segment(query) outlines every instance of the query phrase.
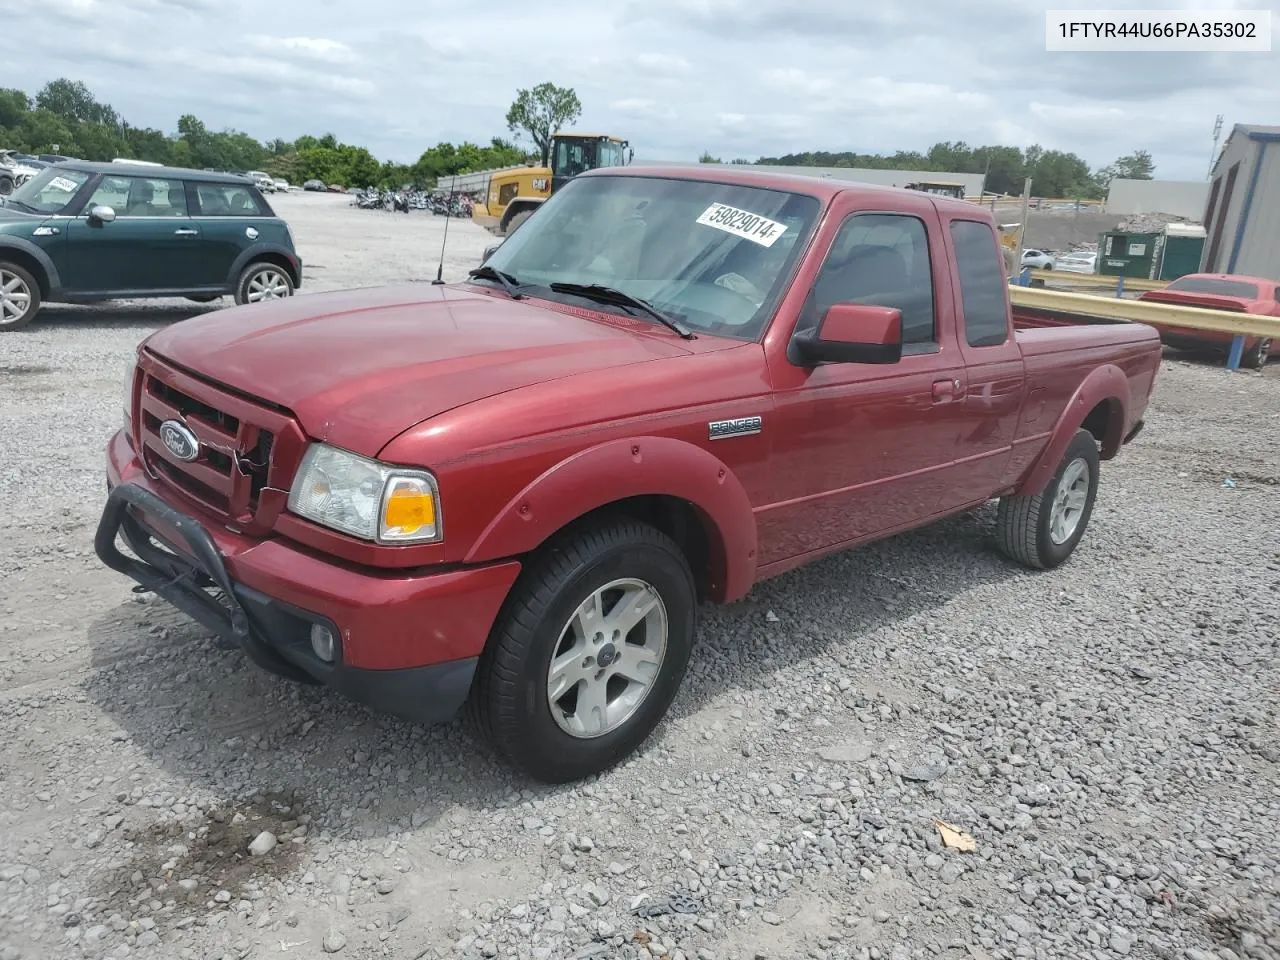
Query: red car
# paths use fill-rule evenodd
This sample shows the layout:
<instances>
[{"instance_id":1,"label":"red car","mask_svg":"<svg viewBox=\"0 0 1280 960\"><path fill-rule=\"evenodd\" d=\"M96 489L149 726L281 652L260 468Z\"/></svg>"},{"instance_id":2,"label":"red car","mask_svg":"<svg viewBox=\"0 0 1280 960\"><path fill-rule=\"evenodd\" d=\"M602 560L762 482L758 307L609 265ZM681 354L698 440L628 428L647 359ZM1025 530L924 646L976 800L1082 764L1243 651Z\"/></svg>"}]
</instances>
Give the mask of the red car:
<instances>
[{"instance_id":1,"label":"red car","mask_svg":"<svg viewBox=\"0 0 1280 960\"><path fill-rule=\"evenodd\" d=\"M1177 305L1280 317L1280 283L1274 280L1241 275L1200 273L1187 275L1173 281L1163 289L1144 292L1137 299ZM1233 337L1231 333L1199 330L1152 324L1158 329L1162 341L1172 347L1192 349L1217 348L1229 350ZM1264 337L1246 336L1240 365L1252 369L1262 368L1269 357L1280 351L1280 342Z\"/></svg>"},{"instance_id":2,"label":"red car","mask_svg":"<svg viewBox=\"0 0 1280 960\"><path fill-rule=\"evenodd\" d=\"M1101 470L1140 430L1161 358L1156 331L1131 322L1015 330L994 221L974 204L919 192L703 167L607 168L574 177L463 283L349 290L219 311L159 330L142 343L105 462L109 495L95 543L100 558L236 644L267 670L328 687L417 722L446 719L466 703L500 754L538 779L561 782L599 772L634 751L667 712L689 664L701 602L734 602L757 583L827 555L1001 499L994 530L1002 552L1028 568L1051 569L1071 557L1089 522Z\"/></svg>"}]
</instances>

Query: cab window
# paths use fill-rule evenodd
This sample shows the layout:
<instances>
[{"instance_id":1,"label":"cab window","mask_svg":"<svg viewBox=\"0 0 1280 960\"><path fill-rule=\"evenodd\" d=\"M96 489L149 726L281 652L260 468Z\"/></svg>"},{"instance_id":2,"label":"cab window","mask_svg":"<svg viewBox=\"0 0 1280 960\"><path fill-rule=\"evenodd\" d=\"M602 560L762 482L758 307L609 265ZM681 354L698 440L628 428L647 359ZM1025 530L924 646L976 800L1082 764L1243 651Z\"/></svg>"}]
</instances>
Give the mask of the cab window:
<instances>
[{"instance_id":1,"label":"cab window","mask_svg":"<svg viewBox=\"0 0 1280 960\"><path fill-rule=\"evenodd\" d=\"M194 183L199 216L261 216L265 213L253 192L247 186L239 184Z\"/></svg>"},{"instance_id":2,"label":"cab window","mask_svg":"<svg viewBox=\"0 0 1280 960\"><path fill-rule=\"evenodd\" d=\"M121 217L186 217L187 209L184 184L179 180L107 175L97 186L85 208L86 212L96 205L110 206Z\"/></svg>"},{"instance_id":3,"label":"cab window","mask_svg":"<svg viewBox=\"0 0 1280 960\"><path fill-rule=\"evenodd\" d=\"M987 224L974 221L956 220L950 225L960 287L966 340L970 347L996 346L1005 343L1008 337L1007 283L1001 264L1003 255L992 228Z\"/></svg>"},{"instance_id":4,"label":"cab window","mask_svg":"<svg viewBox=\"0 0 1280 960\"><path fill-rule=\"evenodd\" d=\"M858 303L899 309L902 314L902 339L905 353L927 353L937 350L932 273L927 231L922 221L914 216L894 214L854 214L844 222L816 279L801 314L796 332L807 332L817 327L828 308L836 303Z\"/></svg>"}]
</instances>

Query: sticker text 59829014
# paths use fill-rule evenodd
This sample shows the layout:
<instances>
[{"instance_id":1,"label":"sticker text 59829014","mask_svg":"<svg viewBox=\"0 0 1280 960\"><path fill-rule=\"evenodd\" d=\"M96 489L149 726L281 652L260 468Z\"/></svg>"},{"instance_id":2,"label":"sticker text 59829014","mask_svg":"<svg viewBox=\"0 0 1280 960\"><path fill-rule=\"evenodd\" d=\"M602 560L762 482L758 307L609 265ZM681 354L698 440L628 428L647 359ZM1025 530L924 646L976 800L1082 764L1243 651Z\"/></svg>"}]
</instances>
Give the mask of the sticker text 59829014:
<instances>
[{"instance_id":1,"label":"sticker text 59829014","mask_svg":"<svg viewBox=\"0 0 1280 960\"><path fill-rule=\"evenodd\" d=\"M766 247L771 246L786 231L786 225L756 214L719 203L713 203L697 218L696 223L714 228L743 238Z\"/></svg>"}]
</instances>

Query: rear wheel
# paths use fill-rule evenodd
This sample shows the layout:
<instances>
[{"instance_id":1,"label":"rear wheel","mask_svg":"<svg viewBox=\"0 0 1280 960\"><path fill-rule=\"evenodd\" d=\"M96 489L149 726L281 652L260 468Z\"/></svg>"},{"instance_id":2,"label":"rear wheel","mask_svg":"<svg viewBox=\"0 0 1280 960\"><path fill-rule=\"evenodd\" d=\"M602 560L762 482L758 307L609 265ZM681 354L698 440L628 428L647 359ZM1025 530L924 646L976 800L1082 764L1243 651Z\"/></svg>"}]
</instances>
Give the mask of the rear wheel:
<instances>
[{"instance_id":1,"label":"rear wheel","mask_svg":"<svg viewBox=\"0 0 1280 960\"><path fill-rule=\"evenodd\" d=\"M628 518L604 521L565 536L534 559L518 581L481 658L469 705L477 726L504 759L539 781L561 784L601 772L628 756L643 742L665 714L683 678L692 647L697 600L692 575L681 549L657 529Z\"/></svg>"},{"instance_id":2,"label":"rear wheel","mask_svg":"<svg viewBox=\"0 0 1280 960\"><path fill-rule=\"evenodd\" d=\"M15 185L13 178L7 175L0 175L0 196L8 196L13 190Z\"/></svg>"},{"instance_id":3,"label":"rear wheel","mask_svg":"<svg viewBox=\"0 0 1280 960\"><path fill-rule=\"evenodd\" d=\"M1270 353L1272 342L1269 338L1259 338L1252 347L1244 352L1241 359L1241 366L1250 369L1261 369L1266 363Z\"/></svg>"},{"instance_id":4,"label":"rear wheel","mask_svg":"<svg viewBox=\"0 0 1280 960\"><path fill-rule=\"evenodd\" d=\"M35 317L41 306L41 292L38 282L25 268L9 262L0 261L0 330L7 331L15 330L25 326Z\"/></svg>"},{"instance_id":5,"label":"rear wheel","mask_svg":"<svg viewBox=\"0 0 1280 960\"><path fill-rule=\"evenodd\" d=\"M504 236L510 236L520 226L532 216L533 211L526 210L515 214L511 217L504 229Z\"/></svg>"},{"instance_id":6,"label":"rear wheel","mask_svg":"<svg viewBox=\"0 0 1280 960\"><path fill-rule=\"evenodd\" d=\"M1039 494L1002 498L998 507L997 532L1001 552L1030 568L1050 569L1064 562L1074 551L1087 527L1095 500L1100 472L1100 459L1097 444L1091 433L1080 428L1072 439L1052 479Z\"/></svg>"},{"instance_id":7,"label":"rear wheel","mask_svg":"<svg viewBox=\"0 0 1280 960\"><path fill-rule=\"evenodd\" d=\"M274 263L262 261L248 265L242 274L235 291L235 302L240 305L286 298L293 295L294 285L287 271Z\"/></svg>"}]
</instances>

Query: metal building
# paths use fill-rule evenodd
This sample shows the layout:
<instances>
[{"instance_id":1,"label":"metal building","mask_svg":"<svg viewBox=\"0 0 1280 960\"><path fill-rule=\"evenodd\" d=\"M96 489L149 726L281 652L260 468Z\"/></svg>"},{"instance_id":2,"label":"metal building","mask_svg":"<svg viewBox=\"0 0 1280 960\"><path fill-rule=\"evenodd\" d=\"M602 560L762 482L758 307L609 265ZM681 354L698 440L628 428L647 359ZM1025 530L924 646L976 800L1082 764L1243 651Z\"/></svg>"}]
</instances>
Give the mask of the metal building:
<instances>
[{"instance_id":1,"label":"metal building","mask_svg":"<svg viewBox=\"0 0 1280 960\"><path fill-rule=\"evenodd\" d=\"M1105 207L1107 214L1126 216L1146 214L1164 214L1180 216L1192 221L1199 221L1205 212L1211 185L1205 181L1142 180L1115 178L1110 182Z\"/></svg>"},{"instance_id":2,"label":"metal building","mask_svg":"<svg viewBox=\"0 0 1280 960\"><path fill-rule=\"evenodd\" d=\"M1235 124L1214 166L1204 220L1208 238L1200 268L1202 272L1234 273L1280 280L1280 127Z\"/></svg>"}]
</instances>

